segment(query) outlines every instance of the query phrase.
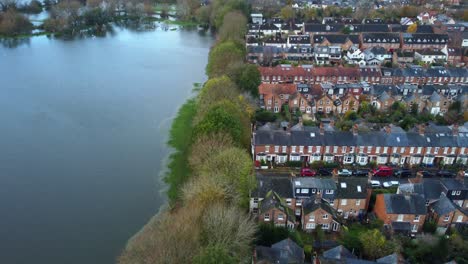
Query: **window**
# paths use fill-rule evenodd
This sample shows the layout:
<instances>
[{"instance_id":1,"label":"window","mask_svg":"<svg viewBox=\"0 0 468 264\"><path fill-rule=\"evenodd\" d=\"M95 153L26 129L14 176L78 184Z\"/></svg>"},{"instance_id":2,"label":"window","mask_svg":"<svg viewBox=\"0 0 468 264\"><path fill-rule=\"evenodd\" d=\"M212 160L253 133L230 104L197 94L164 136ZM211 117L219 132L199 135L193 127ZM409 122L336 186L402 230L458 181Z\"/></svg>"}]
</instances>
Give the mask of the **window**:
<instances>
[{"instance_id":1,"label":"window","mask_svg":"<svg viewBox=\"0 0 468 264\"><path fill-rule=\"evenodd\" d=\"M291 152L294 153L296 152L296 146L292 146L292 148Z\"/></svg>"},{"instance_id":2,"label":"window","mask_svg":"<svg viewBox=\"0 0 468 264\"><path fill-rule=\"evenodd\" d=\"M269 213L265 213L264 216L264 221L270 221L270 217Z\"/></svg>"},{"instance_id":3,"label":"window","mask_svg":"<svg viewBox=\"0 0 468 264\"><path fill-rule=\"evenodd\" d=\"M315 215L311 214L309 216L309 221L314 222L315 220Z\"/></svg>"},{"instance_id":4,"label":"window","mask_svg":"<svg viewBox=\"0 0 468 264\"><path fill-rule=\"evenodd\" d=\"M402 214L399 214L397 220L398 222L402 222L404 217Z\"/></svg>"},{"instance_id":5,"label":"window","mask_svg":"<svg viewBox=\"0 0 468 264\"><path fill-rule=\"evenodd\" d=\"M418 147L417 154L421 154L422 152L422 147Z\"/></svg>"},{"instance_id":6,"label":"window","mask_svg":"<svg viewBox=\"0 0 468 264\"><path fill-rule=\"evenodd\" d=\"M450 218L450 215L445 215L444 218L444 222L448 222Z\"/></svg>"},{"instance_id":7,"label":"window","mask_svg":"<svg viewBox=\"0 0 468 264\"><path fill-rule=\"evenodd\" d=\"M328 219L328 214L325 214L323 215L322 216L323 219Z\"/></svg>"},{"instance_id":8,"label":"window","mask_svg":"<svg viewBox=\"0 0 468 264\"><path fill-rule=\"evenodd\" d=\"M333 194L333 190L330 190L328 189L324 192L327 194Z\"/></svg>"},{"instance_id":9,"label":"window","mask_svg":"<svg viewBox=\"0 0 468 264\"><path fill-rule=\"evenodd\" d=\"M342 153L346 153L347 148L348 147L344 146L342 148Z\"/></svg>"},{"instance_id":10,"label":"window","mask_svg":"<svg viewBox=\"0 0 468 264\"><path fill-rule=\"evenodd\" d=\"M435 153L438 153L439 151L439 147L435 147L435 150L434 148Z\"/></svg>"},{"instance_id":11,"label":"window","mask_svg":"<svg viewBox=\"0 0 468 264\"><path fill-rule=\"evenodd\" d=\"M322 229L327 230L329 229L329 224L322 224Z\"/></svg>"},{"instance_id":12,"label":"window","mask_svg":"<svg viewBox=\"0 0 468 264\"><path fill-rule=\"evenodd\" d=\"M356 200L356 206L360 206L361 200L357 199L359 200Z\"/></svg>"},{"instance_id":13,"label":"window","mask_svg":"<svg viewBox=\"0 0 468 264\"><path fill-rule=\"evenodd\" d=\"M334 204L334 200L329 200L329 204L333 206Z\"/></svg>"},{"instance_id":14,"label":"window","mask_svg":"<svg viewBox=\"0 0 468 264\"><path fill-rule=\"evenodd\" d=\"M309 189L301 189L301 194L308 194L309 193Z\"/></svg>"},{"instance_id":15,"label":"window","mask_svg":"<svg viewBox=\"0 0 468 264\"><path fill-rule=\"evenodd\" d=\"M285 153L287 152L287 146L282 146L282 152Z\"/></svg>"},{"instance_id":16,"label":"window","mask_svg":"<svg viewBox=\"0 0 468 264\"><path fill-rule=\"evenodd\" d=\"M312 146L308 146L308 152L311 153L312 153Z\"/></svg>"},{"instance_id":17,"label":"window","mask_svg":"<svg viewBox=\"0 0 468 264\"><path fill-rule=\"evenodd\" d=\"M400 152L402 155L405 151L405 147L400 147Z\"/></svg>"},{"instance_id":18,"label":"window","mask_svg":"<svg viewBox=\"0 0 468 264\"><path fill-rule=\"evenodd\" d=\"M292 199L288 198L287 200L286 198L286 202L289 207L292 203Z\"/></svg>"},{"instance_id":19,"label":"window","mask_svg":"<svg viewBox=\"0 0 468 264\"><path fill-rule=\"evenodd\" d=\"M316 193L316 189L312 189L311 193L312 192L314 195Z\"/></svg>"},{"instance_id":20,"label":"window","mask_svg":"<svg viewBox=\"0 0 468 264\"><path fill-rule=\"evenodd\" d=\"M333 151L333 153L337 153L338 151L338 147L336 146L334 146Z\"/></svg>"},{"instance_id":21,"label":"window","mask_svg":"<svg viewBox=\"0 0 468 264\"><path fill-rule=\"evenodd\" d=\"M414 152L415 147L411 147L410 150L410 154L413 154Z\"/></svg>"},{"instance_id":22,"label":"window","mask_svg":"<svg viewBox=\"0 0 468 264\"><path fill-rule=\"evenodd\" d=\"M302 153L303 153L304 147L305 146L299 146L299 152Z\"/></svg>"},{"instance_id":23,"label":"window","mask_svg":"<svg viewBox=\"0 0 468 264\"><path fill-rule=\"evenodd\" d=\"M381 147L376 147L376 153L379 154L380 152Z\"/></svg>"},{"instance_id":24,"label":"window","mask_svg":"<svg viewBox=\"0 0 468 264\"><path fill-rule=\"evenodd\" d=\"M412 232L417 232L418 230L418 225L416 224L415 223L412 227Z\"/></svg>"},{"instance_id":25,"label":"window","mask_svg":"<svg viewBox=\"0 0 468 264\"><path fill-rule=\"evenodd\" d=\"M367 146L367 153L371 153L372 151L372 147L371 146Z\"/></svg>"},{"instance_id":26,"label":"window","mask_svg":"<svg viewBox=\"0 0 468 264\"><path fill-rule=\"evenodd\" d=\"M420 216L419 215L415 215L414 220L414 222L419 222L420 218Z\"/></svg>"},{"instance_id":27,"label":"window","mask_svg":"<svg viewBox=\"0 0 468 264\"><path fill-rule=\"evenodd\" d=\"M449 148L447 147L445 147L444 150L444 154L448 154L448 152Z\"/></svg>"},{"instance_id":28,"label":"window","mask_svg":"<svg viewBox=\"0 0 468 264\"><path fill-rule=\"evenodd\" d=\"M278 219L279 221L283 221L284 219L284 215L282 214L278 214Z\"/></svg>"},{"instance_id":29,"label":"window","mask_svg":"<svg viewBox=\"0 0 468 264\"><path fill-rule=\"evenodd\" d=\"M359 153L364 153L364 148L362 145L359 150Z\"/></svg>"},{"instance_id":30,"label":"window","mask_svg":"<svg viewBox=\"0 0 468 264\"><path fill-rule=\"evenodd\" d=\"M266 147L265 145L265 152L268 153L270 148L271 147L267 145Z\"/></svg>"},{"instance_id":31,"label":"window","mask_svg":"<svg viewBox=\"0 0 468 264\"><path fill-rule=\"evenodd\" d=\"M350 146L350 153L354 153L354 146Z\"/></svg>"},{"instance_id":32,"label":"window","mask_svg":"<svg viewBox=\"0 0 468 264\"><path fill-rule=\"evenodd\" d=\"M388 153L388 147L384 147L383 152L384 153Z\"/></svg>"},{"instance_id":33,"label":"window","mask_svg":"<svg viewBox=\"0 0 468 264\"><path fill-rule=\"evenodd\" d=\"M341 205L345 206L346 204L347 206L347 199L342 199L341 201Z\"/></svg>"},{"instance_id":34,"label":"window","mask_svg":"<svg viewBox=\"0 0 468 264\"><path fill-rule=\"evenodd\" d=\"M463 218L463 215L459 215L458 217L457 215L457 219L456 222L462 222Z\"/></svg>"},{"instance_id":35,"label":"window","mask_svg":"<svg viewBox=\"0 0 468 264\"><path fill-rule=\"evenodd\" d=\"M354 159L354 157L350 155L346 156L344 158L344 163L352 163Z\"/></svg>"},{"instance_id":36,"label":"window","mask_svg":"<svg viewBox=\"0 0 468 264\"><path fill-rule=\"evenodd\" d=\"M326 146L325 152L328 153L330 152L330 146Z\"/></svg>"},{"instance_id":37,"label":"window","mask_svg":"<svg viewBox=\"0 0 468 264\"><path fill-rule=\"evenodd\" d=\"M279 146L275 146L275 153L278 153L279 151Z\"/></svg>"},{"instance_id":38,"label":"window","mask_svg":"<svg viewBox=\"0 0 468 264\"><path fill-rule=\"evenodd\" d=\"M306 225L306 229L315 229L316 224L314 223L307 223Z\"/></svg>"}]
</instances>

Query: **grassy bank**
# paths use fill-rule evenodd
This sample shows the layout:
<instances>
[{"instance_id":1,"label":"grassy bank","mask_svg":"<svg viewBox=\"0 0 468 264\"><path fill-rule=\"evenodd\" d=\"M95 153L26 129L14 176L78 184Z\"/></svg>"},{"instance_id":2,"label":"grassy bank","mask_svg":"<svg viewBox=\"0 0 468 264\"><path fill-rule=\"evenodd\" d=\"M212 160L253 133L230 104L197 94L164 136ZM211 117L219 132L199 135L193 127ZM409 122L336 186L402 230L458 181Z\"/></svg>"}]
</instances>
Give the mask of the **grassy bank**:
<instances>
[{"instance_id":1,"label":"grassy bank","mask_svg":"<svg viewBox=\"0 0 468 264\"><path fill-rule=\"evenodd\" d=\"M177 116L174 120L169 134L170 138L168 142L169 146L174 147L175 152L171 154L169 163L168 165L169 171L164 180L168 185L168 189L167 193L170 201L173 202L179 198L181 186L189 179L191 172L188 161L188 156L190 152L190 148L193 137L193 129L192 124L197 112L196 102L195 99L189 99L179 110Z\"/></svg>"}]
</instances>

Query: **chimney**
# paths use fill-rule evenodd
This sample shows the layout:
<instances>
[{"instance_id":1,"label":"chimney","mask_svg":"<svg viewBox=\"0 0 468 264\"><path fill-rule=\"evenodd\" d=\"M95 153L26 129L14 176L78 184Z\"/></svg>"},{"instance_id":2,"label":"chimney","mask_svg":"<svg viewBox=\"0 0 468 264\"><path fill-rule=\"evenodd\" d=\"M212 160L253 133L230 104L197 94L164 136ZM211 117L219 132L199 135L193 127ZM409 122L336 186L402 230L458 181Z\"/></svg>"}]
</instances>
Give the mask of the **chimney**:
<instances>
[{"instance_id":1,"label":"chimney","mask_svg":"<svg viewBox=\"0 0 468 264\"><path fill-rule=\"evenodd\" d=\"M324 135L324 126L322 121L320 124L320 134L323 135Z\"/></svg>"},{"instance_id":2,"label":"chimney","mask_svg":"<svg viewBox=\"0 0 468 264\"><path fill-rule=\"evenodd\" d=\"M454 124L452 127L452 135L454 136L458 136L459 132L459 126L458 124Z\"/></svg>"},{"instance_id":3,"label":"chimney","mask_svg":"<svg viewBox=\"0 0 468 264\"><path fill-rule=\"evenodd\" d=\"M392 132L392 129L390 125L386 125L388 126L385 126L385 131L388 135L389 134Z\"/></svg>"},{"instance_id":4,"label":"chimney","mask_svg":"<svg viewBox=\"0 0 468 264\"><path fill-rule=\"evenodd\" d=\"M421 183L423 180L423 173L420 171L419 170L416 174L416 176L412 181L412 183Z\"/></svg>"},{"instance_id":5,"label":"chimney","mask_svg":"<svg viewBox=\"0 0 468 264\"><path fill-rule=\"evenodd\" d=\"M418 131L421 136L424 136L425 132L425 126L424 124L420 124L418 127Z\"/></svg>"},{"instance_id":6,"label":"chimney","mask_svg":"<svg viewBox=\"0 0 468 264\"><path fill-rule=\"evenodd\" d=\"M457 173L456 177L456 181L457 179L460 183L464 185L465 173L465 172L461 170Z\"/></svg>"},{"instance_id":7,"label":"chimney","mask_svg":"<svg viewBox=\"0 0 468 264\"><path fill-rule=\"evenodd\" d=\"M354 136L357 136L358 134L358 125L356 124L354 124L352 130Z\"/></svg>"}]
</instances>

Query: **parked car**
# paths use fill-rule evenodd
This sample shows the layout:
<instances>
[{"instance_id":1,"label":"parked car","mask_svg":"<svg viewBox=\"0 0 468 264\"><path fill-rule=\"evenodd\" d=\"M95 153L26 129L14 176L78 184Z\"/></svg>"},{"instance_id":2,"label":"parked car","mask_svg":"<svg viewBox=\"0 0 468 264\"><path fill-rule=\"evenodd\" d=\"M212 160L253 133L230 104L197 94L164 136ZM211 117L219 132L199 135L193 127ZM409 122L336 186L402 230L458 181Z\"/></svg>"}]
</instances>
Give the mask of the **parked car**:
<instances>
[{"instance_id":1,"label":"parked car","mask_svg":"<svg viewBox=\"0 0 468 264\"><path fill-rule=\"evenodd\" d=\"M350 176L352 175L352 171L351 171L347 169L342 169L338 171L338 175L343 176Z\"/></svg>"},{"instance_id":2,"label":"parked car","mask_svg":"<svg viewBox=\"0 0 468 264\"><path fill-rule=\"evenodd\" d=\"M385 166L379 166L377 169L373 170L373 176L375 176L388 177L393 175L393 169L391 167Z\"/></svg>"},{"instance_id":3,"label":"parked car","mask_svg":"<svg viewBox=\"0 0 468 264\"><path fill-rule=\"evenodd\" d=\"M382 184L384 188L388 188L396 186L400 185L399 184L399 182L397 181L387 181L389 182L385 182Z\"/></svg>"},{"instance_id":4,"label":"parked car","mask_svg":"<svg viewBox=\"0 0 468 264\"><path fill-rule=\"evenodd\" d=\"M374 188L381 188L381 184L380 181L372 180L371 181L371 187Z\"/></svg>"},{"instance_id":5,"label":"parked car","mask_svg":"<svg viewBox=\"0 0 468 264\"><path fill-rule=\"evenodd\" d=\"M411 170L407 169L402 169L398 170L394 172L394 176L401 178L405 177L407 178L411 177L413 173L412 172Z\"/></svg>"},{"instance_id":6,"label":"parked car","mask_svg":"<svg viewBox=\"0 0 468 264\"><path fill-rule=\"evenodd\" d=\"M437 175L438 176L440 177L451 178L456 176L457 175L453 172L445 170L442 170L438 172Z\"/></svg>"},{"instance_id":7,"label":"parked car","mask_svg":"<svg viewBox=\"0 0 468 264\"><path fill-rule=\"evenodd\" d=\"M324 168L320 168L319 170L318 168L318 174L322 176L331 176L332 174L333 173L329 170Z\"/></svg>"},{"instance_id":8,"label":"parked car","mask_svg":"<svg viewBox=\"0 0 468 264\"><path fill-rule=\"evenodd\" d=\"M435 173L428 171L419 171L421 174L422 172L423 178L430 178L435 177Z\"/></svg>"},{"instance_id":9,"label":"parked car","mask_svg":"<svg viewBox=\"0 0 468 264\"><path fill-rule=\"evenodd\" d=\"M365 176L367 177L370 170L366 169L361 169L353 171L353 175L356 176Z\"/></svg>"},{"instance_id":10,"label":"parked car","mask_svg":"<svg viewBox=\"0 0 468 264\"><path fill-rule=\"evenodd\" d=\"M302 177L309 176L316 176L317 172L316 171L309 168L302 168L301 171L301 175Z\"/></svg>"}]
</instances>

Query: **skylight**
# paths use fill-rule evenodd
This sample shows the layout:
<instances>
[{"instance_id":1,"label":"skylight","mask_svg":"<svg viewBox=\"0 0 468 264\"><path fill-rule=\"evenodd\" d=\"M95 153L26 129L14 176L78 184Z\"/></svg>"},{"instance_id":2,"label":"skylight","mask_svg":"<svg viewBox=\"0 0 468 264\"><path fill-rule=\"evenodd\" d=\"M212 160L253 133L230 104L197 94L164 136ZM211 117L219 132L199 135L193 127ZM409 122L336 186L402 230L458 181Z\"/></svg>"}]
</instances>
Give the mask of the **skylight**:
<instances>
[{"instance_id":1,"label":"skylight","mask_svg":"<svg viewBox=\"0 0 468 264\"><path fill-rule=\"evenodd\" d=\"M301 186L299 185L301 185L300 181L295 181L295 185Z\"/></svg>"},{"instance_id":2,"label":"skylight","mask_svg":"<svg viewBox=\"0 0 468 264\"><path fill-rule=\"evenodd\" d=\"M398 142L400 142L400 138L398 137L396 138Z\"/></svg>"},{"instance_id":3,"label":"skylight","mask_svg":"<svg viewBox=\"0 0 468 264\"><path fill-rule=\"evenodd\" d=\"M427 139L427 142L431 142L430 138L429 137L425 138Z\"/></svg>"},{"instance_id":4,"label":"skylight","mask_svg":"<svg viewBox=\"0 0 468 264\"><path fill-rule=\"evenodd\" d=\"M341 184L340 182L341 188L346 188L347 186L345 182L341 182Z\"/></svg>"},{"instance_id":5,"label":"skylight","mask_svg":"<svg viewBox=\"0 0 468 264\"><path fill-rule=\"evenodd\" d=\"M361 186L359 184L357 187L357 191L360 192L362 192Z\"/></svg>"}]
</instances>

